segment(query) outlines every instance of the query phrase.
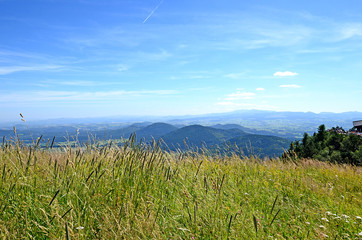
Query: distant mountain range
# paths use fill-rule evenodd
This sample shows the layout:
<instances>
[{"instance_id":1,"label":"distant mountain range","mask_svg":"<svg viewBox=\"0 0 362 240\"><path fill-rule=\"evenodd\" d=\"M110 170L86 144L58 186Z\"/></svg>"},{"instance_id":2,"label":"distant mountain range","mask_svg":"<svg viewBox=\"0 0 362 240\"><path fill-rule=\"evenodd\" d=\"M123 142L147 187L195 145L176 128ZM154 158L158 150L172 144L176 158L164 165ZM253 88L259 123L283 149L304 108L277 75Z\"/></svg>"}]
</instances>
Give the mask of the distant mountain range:
<instances>
[{"instance_id":1,"label":"distant mountain range","mask_svg":"<svg viewBox=\"0 0 362 240\"><path fill-rule=\"evenodd\" d=\"M356 120L362 120L362 112L327 113L299 112L281 112L257 110L242 110L226 113L221 113L198 116L173 119L167 122L173 124L175 123L188 125L195 124L199 124L207 126L214 126L218 124L236 124L245 128L245 131L255 134L271 135L291 139L301 138L304 132L311 133L315 132L321 124L325 124L327 128L339 126L348 130L353 127L352 122Z\"/></svg>"},{"instance_id":2,"label":"distant mountain range","mask_svg":"<svg viewBox=\"0 0 362 240\"><path fill-rule=\"evenodd\" d=\"M117 129L91 130L93 129L79 129L73 126L63 126L25 129L23 128L16 130L20 137L25 143L29 143L41 136L44 140L51 139L55 136L57 144L67 142L78 141L82 143L90 141L128 138L131 134L135 133L138 140L142 140L142 142L149 142L153 140L162 140L163 147L167 150L181 150L206 148L210 150L214 149L223 150L228 149L232 146L242 150L245 155L255 154L261 157L270 156L279 156L288 148L290 141L286 139L274 136L251 134L244 131L249 129L236 124L217 124L212 127L208 126L194 125L179 127L165 123L136 123L123 128ZM1 130L0 134L6 136L7 140L14 136L13 130Z\"/></svg>"},{"instance_id":3,"label":"distant mountain range","mask_svg":"<svg viewBox=\"0 0 362 240\"><path fill-rule=\"evenodd\" d=\"M93 118L71 119L56 119L50 120L28 121L29 128L37 128L65 126L84 129L92 131L99 130L106 130L106 135L110 129L116 131L128 127L129 133L156 122L161 122L170 124L176 127L182 127L196 124L218 128L218 124L225 125L222 127L233 127L229 124L237 124L239 129L252 134L271 135L286 138L291 140L293 139L302 138L304 132L311 133L317 131L319 125L324 124L329 128L339 126L347 130L352 128L352 121L358 120L362 120L362 112L355 112L333 113L324 112L320 113L306 112L281 112L257 110L242 110L233 112L197 115L159 117L155 116L133 117L115 117ZM26 128L25 124L21 122L19 117L19 124L9 123L0 123L0 130L7 130L15 125L18 129ZM121 131L127 132L127 128Z\"/></svg>"},{"instance_id":4,"label":"distant mountain range","mask_svg":"<svg viewBox=\"0 0 362 240\"><path fill-rule=\"evenodd\" d=\"M244 149L244 153L256 153L262 156L270 156L279 155L288 147L290 142L302 138L304 132L311 133L316 132L319 125L325 124L327 128L339 126L347 130L352 127L352 121L362 120L362 112L331 113L293 112L280 112L253 110L245 110L226 113L209 114L196 116L166 117L125 118L120 117L91 119L63 119L21 123L14 125L23 142L28 143L43 134L43 139L51 139L55 136L57 142L75 141L84 142L91 140L102 140L128 138L132 133L136 133L137 138L147 142L153 139L163 139L168 148L172 150L206 146L211 149L216 148L227 148L231 145L236 145ZM9 139L14 136L12 125L3 125L0 129L0 136L5 136Z\"/></svg>"}]
</instances>

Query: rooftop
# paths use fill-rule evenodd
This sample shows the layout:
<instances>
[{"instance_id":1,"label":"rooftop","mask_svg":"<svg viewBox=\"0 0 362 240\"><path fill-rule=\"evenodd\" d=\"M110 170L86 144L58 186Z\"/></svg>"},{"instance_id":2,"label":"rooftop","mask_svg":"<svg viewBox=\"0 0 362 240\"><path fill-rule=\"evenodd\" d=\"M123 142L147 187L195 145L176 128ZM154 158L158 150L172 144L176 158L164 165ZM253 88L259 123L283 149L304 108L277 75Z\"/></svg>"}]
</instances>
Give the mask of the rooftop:
<instances>
[{"instance_id":1,"label":"rooftop","mask_svg":"<svg viewBox=\"0 0 362 240\"><path fill-rule=\"evenodd\" d=\"M354 127L361 126L362 126L362 120L358 120L360 121L353 121L353 125Z\"/></svg>"}]
</instances>

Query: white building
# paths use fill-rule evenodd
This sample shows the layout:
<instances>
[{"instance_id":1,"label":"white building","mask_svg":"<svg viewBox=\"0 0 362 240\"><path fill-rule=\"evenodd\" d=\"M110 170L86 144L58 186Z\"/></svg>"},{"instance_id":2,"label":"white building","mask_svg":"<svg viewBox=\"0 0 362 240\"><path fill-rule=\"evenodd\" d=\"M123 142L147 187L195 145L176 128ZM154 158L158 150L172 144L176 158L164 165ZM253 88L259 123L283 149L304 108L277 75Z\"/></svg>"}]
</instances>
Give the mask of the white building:
<instances>
[{"instance_id":1,"label":"white building","mask_svg":"<svg viewBox=\"0 0 362 240\"><path fill-rule=\"evenodd\" d=\"M362 120L358 120L360 121L353 121L353 125L357 130L358 132L362 132Z\"/></svg>"}]
</instances>

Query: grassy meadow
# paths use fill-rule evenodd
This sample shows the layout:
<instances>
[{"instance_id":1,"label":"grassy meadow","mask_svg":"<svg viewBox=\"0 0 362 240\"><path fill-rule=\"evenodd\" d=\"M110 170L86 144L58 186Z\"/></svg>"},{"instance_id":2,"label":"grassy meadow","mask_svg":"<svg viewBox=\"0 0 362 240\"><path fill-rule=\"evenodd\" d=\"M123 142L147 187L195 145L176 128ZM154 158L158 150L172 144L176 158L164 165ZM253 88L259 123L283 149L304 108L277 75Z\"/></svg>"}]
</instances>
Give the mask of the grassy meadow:
<instances>
[{"instance_id":1,"label":"grassy meadow","mask_svg":"<svg viewBox=\"0 0 362 240\"><path fill-rule=\"evenodd\" d=\"M137 144L131 139L121 147L113 146L110 142L102 147L92 143L85 146L65 146L57 149L41 148L35 143L31 147L22 145L20 141L8 141L4 139L0 151L0 238L6 239L193 239L362 239L362 168L348 165L337 165L306 159L284 161L277 159L267 160L251 157L244 157L236 155L222 156L191 152L184 153L178 152L169 153L161 150L157 144L143 145Z\"/></svg>"}]
</instances>

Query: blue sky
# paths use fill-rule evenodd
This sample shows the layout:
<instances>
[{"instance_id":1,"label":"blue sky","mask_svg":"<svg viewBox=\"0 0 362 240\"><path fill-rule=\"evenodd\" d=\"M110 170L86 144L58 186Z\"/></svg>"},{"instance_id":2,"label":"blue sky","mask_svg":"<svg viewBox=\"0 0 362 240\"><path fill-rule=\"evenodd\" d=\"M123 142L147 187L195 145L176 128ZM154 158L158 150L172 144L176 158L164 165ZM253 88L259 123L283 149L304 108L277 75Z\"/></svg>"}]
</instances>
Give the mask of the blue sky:
<instances>
[{"instance_id":1,"label":"blue sky","mask_svg":"<svg viewBox=\"0 0 362 240\"><path fill-rule=\"evenodd\" d=\"M18 119L21 112L28 119L42 119L66 117L90 117L128 115L178 115L223 112L244 109L260 109L280 111L303 111L326 112L362 111L362 1L309 0L297 1L265 0L253 1L227 0L223 1L205 0L192 1L150 0L105 1L91 0L22 0L0 0L0 120L5 121Z\"/></svg>"}]
</instances>

